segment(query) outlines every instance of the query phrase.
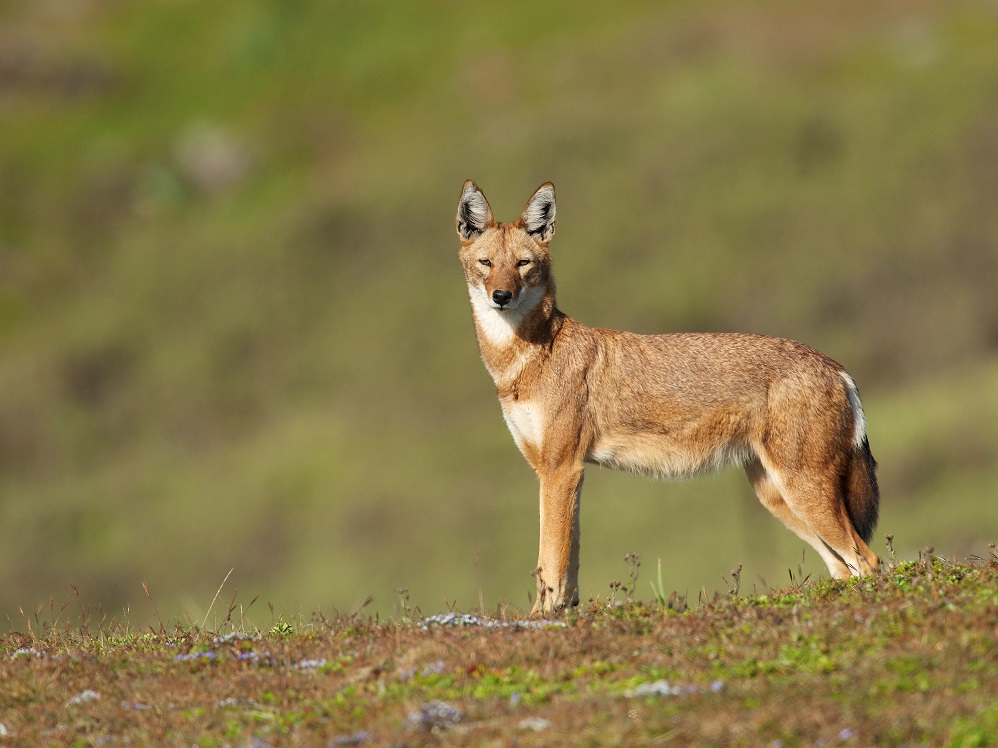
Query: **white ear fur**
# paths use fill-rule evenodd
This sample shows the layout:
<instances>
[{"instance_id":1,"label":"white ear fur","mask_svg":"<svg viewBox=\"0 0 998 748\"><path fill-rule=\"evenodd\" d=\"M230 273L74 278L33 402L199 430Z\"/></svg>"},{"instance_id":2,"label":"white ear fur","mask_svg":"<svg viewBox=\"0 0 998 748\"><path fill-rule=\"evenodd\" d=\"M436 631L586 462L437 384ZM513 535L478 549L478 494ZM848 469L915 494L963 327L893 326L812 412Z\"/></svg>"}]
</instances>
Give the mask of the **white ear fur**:
<instances>
[{"instance_id":1,"label":"white ear fur","mask_svg":"<svg viewBox=\"0 0 998 748\"><path fill-rule=\"evenodd\" d=\"M493 214L486 198L473 181L469 180L464 183L457 214L457 233L463 242L469 242L482 233L489 227L494 224Z\"/></svg>"},{"instance_id":2,"label":"white ear fur","mask_svg":"<svg viewBox=\"0 0 998 748\"><path fill-rule=\"evenodd\" d=\"M525 206L520 220L526 230L538 243L547 244L553 236L555 231L556 215L555 190L553 184L549 182L540 186Z\"/></svg>"}]
</instances>

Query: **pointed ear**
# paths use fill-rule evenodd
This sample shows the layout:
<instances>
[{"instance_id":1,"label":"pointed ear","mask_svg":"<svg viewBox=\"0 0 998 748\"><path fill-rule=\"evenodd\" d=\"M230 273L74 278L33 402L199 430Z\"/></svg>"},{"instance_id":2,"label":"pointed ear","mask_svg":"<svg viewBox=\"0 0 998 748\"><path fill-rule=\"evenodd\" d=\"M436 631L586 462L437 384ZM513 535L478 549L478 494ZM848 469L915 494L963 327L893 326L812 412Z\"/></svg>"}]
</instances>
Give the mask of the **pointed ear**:
<instances>
[{"instance_id":1,"label":"pointed ear","mask_svg":"<svg viewBox=\"0 0 998 748\"><path fill-rule=\"evenodd\" d=\"M526 205L519 220L520 225L540 244L546 246L553 236L555 231L556 214L555 189L553 183L547 182L539 187Z\"/></svg>"},{"instance_id":2,"label":"pointed ear","mask_svg":"<svg viewBox=\"0 0 998 748\"><path fill-rule=\"evenodd\" d=\"M456 222L457 233L463 244L470 244L476 237L495 224L492 212L488 202L484 195L473 181L468 180L464 183L457 213Z\"/></svg>"}]
</instances>

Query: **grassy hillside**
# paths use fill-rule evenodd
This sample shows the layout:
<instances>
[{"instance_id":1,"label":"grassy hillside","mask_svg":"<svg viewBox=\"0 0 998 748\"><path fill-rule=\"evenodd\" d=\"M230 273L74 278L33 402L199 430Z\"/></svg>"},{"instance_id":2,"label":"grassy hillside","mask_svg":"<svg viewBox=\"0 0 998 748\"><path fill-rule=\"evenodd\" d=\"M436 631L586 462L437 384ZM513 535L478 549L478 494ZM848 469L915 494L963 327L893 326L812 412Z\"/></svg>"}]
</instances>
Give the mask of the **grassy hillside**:
<instances>
[{"instance_id":1,"label":"grassy hillside","mask_svg":"<svg viewBox=\"0 0 998 748\"><path fill-rule=\"evenodd\" d=\"M559 232L552 246L562 308L584 322L645 332L698 329L755 331L806 340L846 364L862 389L884 497L880 534L893 531L902 558L929 544L948 556L981 553L998 532L998 251L998 169L998 16L988 2L791 4L786 2L630 3L626 11L585 4L511 2L490 10L409 2L38 3L25 0L0 7L0 621L73 594L140 621L154 618L141 582L149 582L164 616L197 618L227 572L241 594L286 611L355 610L371 595L375 610L389 612L399 586L425 611L507 600L525 607L536 550L536 483L502 424L491 383L477 357L452 230L461 181L476 178L501 218L512 220L537 184L551 178L559 189ZM738 473L671 487L590 470L583 505L582 593L605 592L628 551L661 560L668 588L717 590L724 571L744 562L746 577L776 584L801 563L801 544L763 512ZM809 551L802 571L821 571Z\"/></svg>"},{"instance_id":2,"label":"grassy hillside","mask_svg":"<svg viewBox=\"0 0 998 748\"><path fill-rule=\"evenodd\" d=\"M762 594L741 589L733 577L725 594L686 607L675 594L652 605L633 603L621 589L617 598L586 606L582 613L558 622L454 615L380 623L358 616L331 619L277 620L259 629L235 608L218 607L213 634L193 626L148 632L91 616L78 631L64 629L56 610L16 634L0 635L0 735L21 744L76 745L135 743L165 745L466 745L470 746L657 745L667 742L701 745L993 745L998 739L998 690L993 613L998 600L998 569L993 555L974 565L953 564L931 557L895 565L876 578L795 586Z\"/></svg>"}]
</instances>

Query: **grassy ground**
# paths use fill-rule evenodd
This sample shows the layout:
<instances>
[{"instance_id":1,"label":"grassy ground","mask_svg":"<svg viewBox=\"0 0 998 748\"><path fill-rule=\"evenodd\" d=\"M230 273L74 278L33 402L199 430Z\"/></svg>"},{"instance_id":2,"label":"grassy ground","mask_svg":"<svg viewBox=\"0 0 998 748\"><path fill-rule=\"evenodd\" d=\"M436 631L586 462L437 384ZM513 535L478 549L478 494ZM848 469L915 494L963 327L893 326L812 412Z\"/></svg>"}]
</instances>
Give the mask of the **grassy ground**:
<instances>
[{"instance_id":1,"label":"grassy ground","mask_svg":"<svg viewBox=\"0 0 998 748\"><path fill-rule=\"evenodd\" d=\"M694 602L657 590L655 604L632 601L633 585L648 586L632 562L630 579L608 600L594 601L557 622L453 615L423 618L400 596L400 618L384 622L365 617L275 620L260 629L234 603L209 632L194 622L169 630L142 630L87 614L80 630L61 625L57 609L44 620L24 620L23 632L0 637L0 744L90 745L135 743L173 745L663 745L990 745L998 741L998 652L993 648L998 600L998 556L962 565L926 554L918 561L887 564L879 576L842 582L799 582L785 589L748 592L733 569L726 593Z\"/></svg>"},{"instance_id":2,"label":"grassy ground","mask_svg":"<svg viewBox=\"0 0 998 748\"><path fill-rule=\"evenodd\" d=\"M18 628L21 614L72 592L142 624L155 619L141 586L147 580L165 617L201 618L220 580L283 611L354 611L372 594L371 610L390 614L398 585L427 611L509 601L524 608L536 557L537 484L502 423L492 384L477 355L452 225L462 180L475 178L502 219L515 218L532 189L549 178L557 184L559 227L552 247L562 309L588 324L650 332L721 329L782 335L813 344L846 365L860 385L884 493L881 533L894 532L903 559L930 544L949 554L983 553L998 531L998 304L998 210L998 21L992 0L846 0L831 4L731 0L607 3L510 0L484 12L474 4L305 0L110 3L81 0L6 0L0 14L0 628ZM746 579L778 582L799 561L801 544L760 509L740 473L670 487L590 469L583 504L582 592L603 594L627 551L661 561L669 589L719 589L718 569L744 563Z\"/></svg>"}]
</instances>

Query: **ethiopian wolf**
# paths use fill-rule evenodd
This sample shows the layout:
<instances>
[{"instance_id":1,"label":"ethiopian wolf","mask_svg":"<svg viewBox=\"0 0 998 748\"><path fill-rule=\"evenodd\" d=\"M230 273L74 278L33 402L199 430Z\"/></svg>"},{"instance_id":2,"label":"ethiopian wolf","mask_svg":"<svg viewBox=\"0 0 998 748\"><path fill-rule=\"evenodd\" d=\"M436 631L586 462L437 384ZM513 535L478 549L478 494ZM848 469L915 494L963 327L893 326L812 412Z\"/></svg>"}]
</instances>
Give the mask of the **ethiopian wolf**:
<instances>
[{"instance_id":1,"label":"ethiopian wolf","mask_svg":"<svg viewBox=\"0 0 998 748\"><path fill-rule=\"evenodd\" d=\"M546 182L534 193L516 223L497 223L485 196L471 180L463 185L457 213L457 231L481 356L496 385L502 410L515 442L540 480L540 539L533 613L549 614L579 603L580 498L585 462L661 478L686 478L733 464L743 466L760 501L774 515L818 552L835 579L872 572L880 561L867 545L877 522L879 495L862 406L853 380L838 363L810 347L789 340L748 334L686 334L642 335L584 326L557 309L548 246L556 230L555 186Z\"/></svg>"}]
</instances>

